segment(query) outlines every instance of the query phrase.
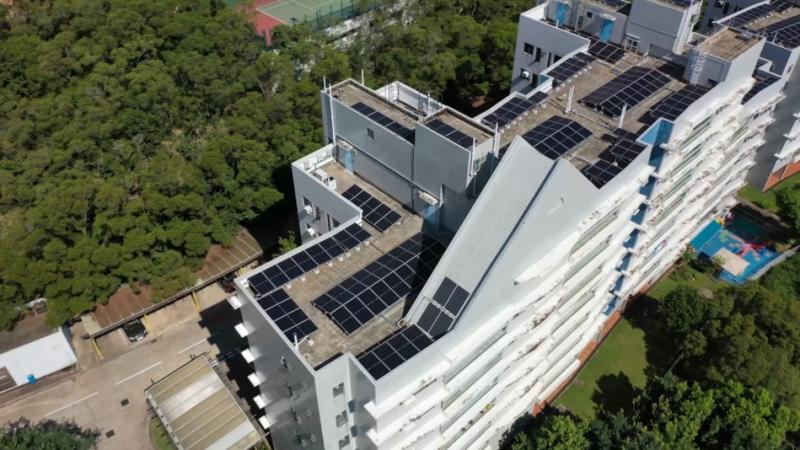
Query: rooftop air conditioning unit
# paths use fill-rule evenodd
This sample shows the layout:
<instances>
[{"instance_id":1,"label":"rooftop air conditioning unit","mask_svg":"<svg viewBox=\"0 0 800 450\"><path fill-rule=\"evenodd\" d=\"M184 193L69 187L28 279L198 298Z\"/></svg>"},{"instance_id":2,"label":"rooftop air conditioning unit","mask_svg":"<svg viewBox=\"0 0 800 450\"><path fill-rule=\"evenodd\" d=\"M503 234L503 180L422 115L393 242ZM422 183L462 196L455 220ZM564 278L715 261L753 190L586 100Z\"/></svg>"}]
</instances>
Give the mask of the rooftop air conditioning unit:
<instances>
[{"instance_id":1,"label":"rooftop air conditioning unit","mask_svg":"<svg viewBox=\"0 0 800 450\"><path fill-rule=\"evenodd\" d=\"M303 209L306 214L310 215L313 213L313 209L311 205L305 205Z\"/></svg>"},{"instance_id":2,"label":"rooftop air conditioning unit","mask_svg":"<svg viewBox=\"0 0 800 450\"><path fill-rule=\"evenodd\" d=\"M306 231L308 235L312 237L316 235L316 231L313 227L309 226L307 226Z\"/></svg>"},{"instance_id":3,"label":"rooftop air conditioning unit","mask_svg":"<svg viewBox=\"0 0 800 450\"><path fill-rule=\"evenodd\" d=\"M523 79L530 80L531 78L531 72L527 70L522 70L521 72L521 76Z\"/></svg>"}]
</instances>

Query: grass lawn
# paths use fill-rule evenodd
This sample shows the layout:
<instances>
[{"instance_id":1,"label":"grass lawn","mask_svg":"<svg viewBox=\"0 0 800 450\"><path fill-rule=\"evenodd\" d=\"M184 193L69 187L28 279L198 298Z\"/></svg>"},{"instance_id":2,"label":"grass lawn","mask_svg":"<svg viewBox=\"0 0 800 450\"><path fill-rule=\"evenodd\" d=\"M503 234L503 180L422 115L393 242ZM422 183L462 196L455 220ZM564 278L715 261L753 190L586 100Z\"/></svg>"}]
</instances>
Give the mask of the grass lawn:
<instances>
[{"instance_id":1,"label":"grass lawn","mask_svg":"<svg viewBox=\"0 0 800 450\"><path fill-rule=\"evenodd\" d=\"M150 425L150 430L152 438L151 440L157 450L174 450L174 446L173 446L171 441L162 425L158 419L152 418Z\"/></svg>"},{"instance_id":2,"label":"grass lawn","mask_svg":"<svg viewBox=\"0 0 800 450\"><path fill-rule=\"evenodd\" d=\"M765 193L749 185L745 185L739 192L739 196L757 205L774 213L778 212L775 193L777 189L782 189L791 188L800 185L800 175L795 175L783 181Z\"/></svg>"},{"instance_id":3,"label":"grass lawn","mask_svg":"<svg viewBox=\"0 0 800 450\"><path fill-rule=\"evenodd\" d=\"M671 363L677 349L666 334L656 310L656 299L662 298L677 286L682 284L700 288L714 289L722 284L705 274L695 273L692 280L678 281L666 276L644 296L631 305L622 318L570 385L554 402L554 406L563 406L575 414L589 420L594 418L598 405L602 404L611 410L625 409L629 407L634 395L634 388L643 388L649 376L663 374Z\"/></svg>"}]
</instances>

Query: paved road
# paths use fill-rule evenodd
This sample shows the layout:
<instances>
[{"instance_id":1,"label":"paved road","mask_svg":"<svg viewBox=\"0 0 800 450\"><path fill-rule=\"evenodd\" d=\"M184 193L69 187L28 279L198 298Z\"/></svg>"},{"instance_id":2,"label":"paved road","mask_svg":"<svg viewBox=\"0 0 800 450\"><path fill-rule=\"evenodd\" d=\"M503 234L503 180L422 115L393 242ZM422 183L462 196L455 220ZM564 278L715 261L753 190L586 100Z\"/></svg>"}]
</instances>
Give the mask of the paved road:
<instances>
[{"instance_id":1,"label":"paved road","mask_svg":"<svg viewBox=\"0 0 800 450\"><path fill-rule=\"evenodd\" d=\"M31 420L48 419L72 419L82 426L92 428L99 428L103 434L100 443L100 449L142 450L150 448L149 435L149 415L143 391L152 382L173 371L190 359L191 355L208 351L213 355L228 353L240 343L232 327L238 320L238 314L230 309L225 301L199 313L193 312L163 333L155 332L144 341L116 355L106 355L105 359L86 368L73 377L58 384L41 389L0 409L0 424L24 416ZM122 339L111 335L107 340Z\"/></svg>"}]
</instances>

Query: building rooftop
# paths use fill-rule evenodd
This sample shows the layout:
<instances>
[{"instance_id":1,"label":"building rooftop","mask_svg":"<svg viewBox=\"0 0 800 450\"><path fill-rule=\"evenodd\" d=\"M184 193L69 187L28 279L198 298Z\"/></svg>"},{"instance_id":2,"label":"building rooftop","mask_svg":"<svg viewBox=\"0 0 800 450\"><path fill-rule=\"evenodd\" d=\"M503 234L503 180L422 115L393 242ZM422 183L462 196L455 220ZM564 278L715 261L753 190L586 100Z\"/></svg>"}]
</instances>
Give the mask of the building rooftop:
<instances>
[{"instance_id":1,"label":"building rooftop","mask_svg":"<svg viewBox=\"0 0 800 450\"><path fill-rule=\"evenodd\" d=\"M434 114L430 117L426 119L425 123L430 127L432 123L438 120L461 132L474 140L475 146L491 138L493 131L482 125L456 112L447 108Z\"/></svg>"},{"instance_id":2,"label":"building rooftop","mask_svg":"<svg viewBox=\"0 0 800 450\"><path fill-rule=\"evenodd\" d=\"M203 354L150 386L146 391L148 400L169 433L171 438L181 449L230 449L241 450L250 448L263 441L263 437L219 376L207 354Z\"/></svg>"},{"instance_id":3,"label":"building rooftop","mask_svg":"<svg viewBox=\"0 0 800 450\"><path fill-rule=\"evenodd\" d=\"M360 278L368 267L373 267L386 260L387 255L396 254L402 244L404 249L409 240L419 238L423 228L423 221L419 216L406 210L403 206L359 177L348 172L336 162L329 162L323 169L337 181L336 191L345 196L356 186L390 208L400 216L400 220L381 232L364 219L362 226L371 236L365 243L355 247L340 257L304 273L282 287L299 309L314 323L316 329L310 332L307 339L301 339L299 349L311 366L318 367L340 353L350 352L358 354L386 337L399 328L398 322L422 285L432 271L432 267L421 269L410 275L416 277L411 290L378 314L368 314L364 325L355 325L346 331L347 325L342 324L348 319L323 311L321 300L330 296L335 297L334 291L345 289L352 291L344 293L349 300L363 297L364 290L378 290L375 280L359 279L358 292L351 285L357 284L351 280L355 275ZM444 248L443 244L425 237L425 247L436 247L434 260L428 261L434 265ZM270 266L261 266L258 271L265 271ZM350 311L357 317L358 311ZM315 245L317 240L308 244ZM385 299L389 295L380 295Z\"/></svg>"},{"instance_id":4,"label":"building rooftop","mask_svg":"<svg viewBox=\"0 0 800 450\"><path fill-rule=\"evenodd\" d=\"M763 31L768 32L782 22L787 25L790 23L785 21L790 21L793 19L797 19L800 14L800 7L791 4L787 2L778 1L771 3L774 7L769 14L748 23L748 28L753 31L759 32Z\"/></svg>"},{"instance_id":5,"label":"building rooftop","mask_svg":"<svg viewBox=\"0 0 800 450\"><path fill-rule=\"evenodd\" d=\"M683 69L653 58L628 53L613 65L600 59L596 59L580 74L553 89L541 106L510 124L502 130L501 147L506 147L516 135L524 136L528 132L555 116L563 117L576 122L591 132L591 136L563 156L570 161L579 169L596 162L600 154L610 146L616 139L619 117L611 117L587 105L580 101L630 69L636 67L655 70L658 74L666 76L668 80L664 87L656 90L642 101L626 110L621 129L631 133L640 134L653 122L648 112L665 97L687 85L682 79ZM574 88L570 113L566 113L571 88Z\"/></svg>"},{"instance_id":6,"label":"building rooftop","mask_svg":"<svg viewBox=\"0 0 800 450\"><path fill-rule=\"evenodd\" d=\"M390 119L411 130L415 128L418 118L415 112L410 108L404 106L399 103L392 102L381 96L369 89L351 80L346 80L332 87L333 97L351 107L361 103L384 115Z\"/></svg>"},{"instance_id":7,"label":"building rooftop","mask_svg":"<svg viewBox=\"0 0 800 450\"><path fill-rule=\"evenodd\" d=\"M38 315L30 315L16 322L13 329L9 331L0 331L0 354L52 334L56 331L46 324L46 314L40 314Z\"/></svg>"},{"instance_id":8,"label":"building rooftop","mask_svg":"<svg viewBox=\"0 0 800 450\"><path fill-rule=\"evenodd\" d=\"M800 46L800 8L796 5L783 0L777 0L753 6L738 12L718 22L722 24L744 31L763 36L769 41L788 48L794 48Z\"/></svg>"},{"instance_id":9,"label":"building rooftop","mask_svg":"<svg viewBox=\"0 0 800 450\"><path fill-rule=\"evenodd\" d=\"M751 33L739 31L731 28L725 27L712 35L698 45L698 49L708 54L716 56L725 60L731 60L737 57L756 44L760 41L759 37Z\"/></svg>"}]
</instances>

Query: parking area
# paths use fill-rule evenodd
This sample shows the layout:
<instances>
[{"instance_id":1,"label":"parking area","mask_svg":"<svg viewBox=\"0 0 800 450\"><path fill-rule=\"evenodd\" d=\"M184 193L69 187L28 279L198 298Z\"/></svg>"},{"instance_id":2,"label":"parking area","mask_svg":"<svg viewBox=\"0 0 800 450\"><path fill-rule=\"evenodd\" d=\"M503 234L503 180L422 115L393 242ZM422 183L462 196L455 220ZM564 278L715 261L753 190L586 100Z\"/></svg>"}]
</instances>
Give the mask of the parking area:
<instances>
[{"instance_id":1,"label":"parking area","mask_svg":"<svg viewBox=\"0 0 800 450\"><path fill-rule=\"evenodd\" d=\"M47 418L75 420L81 426L101 429L100 449L149 449L149 425L150 417L143 391L155 380L159 379L189 361L191 356L207 352L212 356L222 360L222 370L240 390L239 394L253 407L252 398L257 394L245 379L250 367L238 353L245 343L234 330L234 325L241 320L238 311L233 310L226 300L227 295L216 284L198 293L199 312L191 298L185 298L153 314L152 330L145 339L131 344L120 330L100 337L97 342L105 357L100 362L88 339L80 339L81 325L77 324L73 331L81 370L53 383L46 383L0 407L0 424L23 416L34 421Z\"/></svg>"}]
</instances>

